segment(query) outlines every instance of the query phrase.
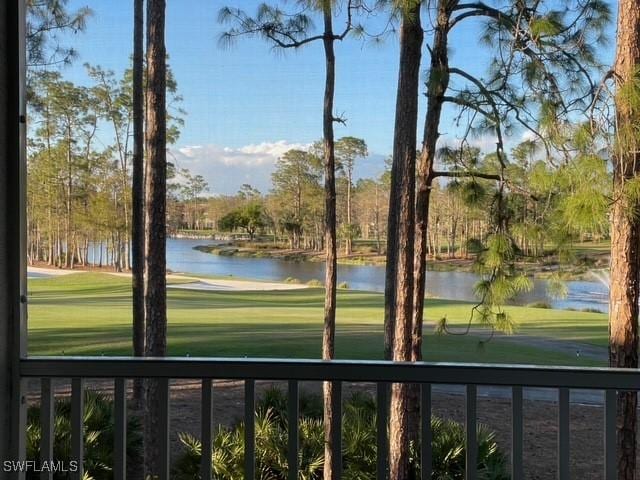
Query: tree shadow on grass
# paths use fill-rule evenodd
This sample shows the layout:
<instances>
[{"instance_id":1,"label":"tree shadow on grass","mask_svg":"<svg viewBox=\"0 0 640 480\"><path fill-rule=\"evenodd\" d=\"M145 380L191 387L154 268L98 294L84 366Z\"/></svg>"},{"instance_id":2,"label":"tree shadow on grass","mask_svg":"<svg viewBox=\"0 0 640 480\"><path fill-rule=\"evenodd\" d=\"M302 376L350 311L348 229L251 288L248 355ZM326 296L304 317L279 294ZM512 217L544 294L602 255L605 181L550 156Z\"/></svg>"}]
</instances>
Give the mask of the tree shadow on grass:
<instances>
[{"instance_id":1,"label":"tree shadow on grass","mask_svg":"<svg viewBox=\"0 0 640 480\"><path fill-rule=\"evenodd\" d=\"M273 322L261 324L241 322L169 324L168 335L168 352L169 356L216 357L297 358L321 358L322 322ZM570 356L546 350L494 340L482 350L478 349L478 337L436 336L427 331L423 353L426 361L447 361L493 363L531 363L569 365L582 364ZM115 324L107 327L69 328L50 328L33 330L29 336L29 355L131 355L131 325ZM383 359L383 329L381 323L371 322L359 324L337 325L336 344L336 359Z\"/></svg>"}]
</instances>

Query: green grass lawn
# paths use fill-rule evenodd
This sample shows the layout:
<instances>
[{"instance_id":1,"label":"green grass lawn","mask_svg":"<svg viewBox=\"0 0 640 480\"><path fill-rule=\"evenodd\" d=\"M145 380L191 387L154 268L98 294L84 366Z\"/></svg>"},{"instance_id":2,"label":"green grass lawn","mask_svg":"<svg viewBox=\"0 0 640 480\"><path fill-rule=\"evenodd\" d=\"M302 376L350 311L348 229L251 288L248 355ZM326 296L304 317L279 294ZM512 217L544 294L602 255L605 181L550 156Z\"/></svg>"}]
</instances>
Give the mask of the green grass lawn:
<instances>
[{"instance_id":1,"label":"green grass lawn","mask_svg":"<svg viewBox=\"0 0 640 480\"><path fill-rule=\"evenodd\" d=\"M265 292L209 292L169 289L169 355L316 358L320 356L322 324L323 290L317 289ZM29 354L36 355L126 355L131 353L130 279L97 273L81 273L58 277L29 280ZM383 351L383 296L377 293L340 290L338 296L336 351L338 359L380 359ZM496 338L479 351L478 344L479 337L436 335L427 326L424 352L426 360L478 362L528 363L567 365L598 365L596 361L510 343ZM606 346L607 328L605 315L601 314L517 307L509 307L509 312L518 323L521 332ZM428 299L426 309L426 321L434 321L444 315L454 324L461 324L469 315L470 305L462 302Z\"/></svg>"},{"instance_id":2,"label":"green grass lawn","mask_svg":"<svg viewBox=\"0 0 640 480\"><path fill-rule=\"evenodd\" d=\"M603 241L593 242L578 242L574 243L571 249L574 254L578 255L601 254L605 254L610 253L610 242L607 240Z\"/></svg>"}]
</instances>

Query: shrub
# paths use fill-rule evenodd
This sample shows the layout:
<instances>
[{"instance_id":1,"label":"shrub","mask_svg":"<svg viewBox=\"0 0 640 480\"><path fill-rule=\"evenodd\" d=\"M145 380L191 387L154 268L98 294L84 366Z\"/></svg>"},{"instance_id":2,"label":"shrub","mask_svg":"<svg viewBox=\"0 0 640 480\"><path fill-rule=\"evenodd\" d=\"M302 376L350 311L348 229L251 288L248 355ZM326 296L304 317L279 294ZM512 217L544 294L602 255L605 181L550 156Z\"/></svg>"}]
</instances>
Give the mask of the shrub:
<instances>
[{"instance_id":1,"label":"shrub","mask_svg":"<svg viewBox=\"0 0 640 480\"><path fill-rule=\"evenodd\" d=\"M433 480L465 479L465 434L464 427L459 423L449 420L444 420L432 417L431 423L433 439L432 446L433 465L432 476ZM486 480L505 480L510 478L507 472L506 456L501 452L495 440L495 434L482 424L477 427L478 461L478 478ZM414 458L419 454L416 450Z\"/></svg>"},{"instance_id":2,"label":"shrub","mask_svg":"<svg viewBox=\"0 0 640 480\"><path fill-rule=\"evenodd\" d=\"M276 387L272 387L267 389L257 403L256 408L257 412L261 412L265 413L270 410L276 412L279 419L283 420L283 426L286 426L288 412L287 407L287 395L280 389ZM322 397L318 395L301 392L299 396L299 412L302 417L306 417L314 419L323 419L323 406Z\"/></svg>"},{"instance_id":3,"label":"shrub","mask_svg":"<svg viewBox=\"0 0 640 480\"><path fill-rule=\"evenodd\" d=\"M376 478L376 403L370 395L356 392L343 404L343 479L354 480ZM287 456L287 396L278 389L269 389L256 406L256 471L263 480L286 480L288 471ZM318 395L301 395L300 402L299 435L299 478L317 480L323 478L324 432L322 418L322 398ZM433 480L455 480L464 478L465 464L465 434L463 426L456 422L443 420L433 417L431 423L433 434ZM241 422L231 428L219 427L215 437L212 457L214 477L222 480L234 480L243 478L244 424ZM478 427L478 470L480 479L504 480L508 479L505 456L498 447L493 433L483 426ZM172 478L183 480L198 478L201 455L201 443L197 438L184 433L179 435L184 448L174 465ZM413 478L419 478L419 445L412 444L410 450Z\"/></svg>"},{"instance_id":4,"label":"shrub","mask_svg":"<svg viewBox=\"0 0 640 480\"><path fill-rule=\"evenodd\" d=\"M582 312L591 313L600 313L600 314L604 313L601 309L588 307L590 308L585 308L581 309Z\"/></svg>"},{"instance_id":5,"label":"shrub","mask_svg":"<svg viewBox=\"0 0 640 480\"><path fill-rule=\"evenodd\" d=\"M311 287L321 287L325 285L321 282L322 281L316 279L312 279L307 282L307 285Z\"/></svg>"},{"instance_id":6,"label":"shrub","mask_svg":"<svg viewBox=\"0 0 640 480\"><path fill-rule=\"evenodd\" d=\"M236 248L221 248L213 251L212 252L212 253L216 253L220 256L233 256L235 255L240 251Z\"/></svg>"},{"instance_id":7,"label":"shrub","mask_svg":"<svg viewBox=\"0 0 640 480\"><path fill-rule=\"evenodd\" d=\"M467 240L466 245L467 251L472 254L478 254L482 252L484 248L484 246L481 240L476 238L471 238Z\"/></svg>"},{"instance_id":8,"label":"shrub","mask_svg":"<svg viewBox=\"0 0 640 480\"><path fill-rule=\"evenodd\" d=\"M545 301L539 301L531 303L525 306L532 308L551 309L552 307L550 303Z\"/></svg>"},{"instance_id":9,"label":"shrub","mask_svg":"<svg viewBox=\"0 0 640 480\"><path fill-rule=\"evenodd\" d=\"M349 284L346 282L340 282L337 287L340 289L349 289Z\"/></svg>"},{"instance_id":10,"label":"shrub","mask_svg":"<svg viewBox=\"0 0 640 480\"><path fill-rule=\"evenodd\" d=\"M284 281L285 283L290 284L297 284L301 283L299 279L292 277L287 277Z\"/></svg>"},{"instance_id":11,"label":"shrub","mask_svg":"<svg viewBox=\"0 0 640 480\"><path fill-rule=\"evenodd\" d=\"M113 463L114 428L113 403L111 399L99 393L86 391L84 401L84 461L85 475L83 480L110 480L114 477L111 467ZM65 462L68 466L71 457L71 402L69 398L59 399L55 402L53 460ZM26 447L28 460L39 461L41 433L39 405L29 406L27 413L27 428ZM142 462L142 440L141 425L138 419L130 416L127 425L127 465L134 467ZM62 480L68 478L68 473L58 472L52 477L56 480ZM40 474L30 470L27 474L27 480L37 480Z\"/></svg>"}]
</instances>

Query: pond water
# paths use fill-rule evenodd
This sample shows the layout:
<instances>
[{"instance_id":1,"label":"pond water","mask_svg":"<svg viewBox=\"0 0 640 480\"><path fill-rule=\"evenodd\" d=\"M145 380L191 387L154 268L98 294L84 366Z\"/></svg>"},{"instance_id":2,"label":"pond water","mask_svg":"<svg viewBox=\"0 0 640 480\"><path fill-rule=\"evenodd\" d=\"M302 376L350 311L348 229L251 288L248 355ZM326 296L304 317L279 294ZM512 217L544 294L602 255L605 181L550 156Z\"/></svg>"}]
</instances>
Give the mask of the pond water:
<instances>
[{"instance_id":1,"label":"pond water","mask_svg":"<svg viewBox=\"0 0 640 480\"><path fill-rule=\"evenodd\" d=\"M167 239L167 260L168 268L175 272L228 276L265 280L281 281L289 277L296 278L304 282L315 279L322 281L324 277L324 264L320 262L297 262L266 258L249 258L220 256L194 250L193 247L200 245L214 245L216 241L181 239ZM567 282L568 296L564 299L551 299L547 293L547 282L543 280L535 280L533 290L519 296L514 303L524 305L534 302L542 301L550 303L554 308L595 309L605 312L608 310L608 290L604 283L598 282L575 281ZM472 289L479 278L475 274L464 272L445 272L429 271L427 278L427 294L434 297L470 301L476 300ZM384 288L384 266L338 265L338 282L346 282L351 289L383 292Z\"/></svg>"}]
</instances>

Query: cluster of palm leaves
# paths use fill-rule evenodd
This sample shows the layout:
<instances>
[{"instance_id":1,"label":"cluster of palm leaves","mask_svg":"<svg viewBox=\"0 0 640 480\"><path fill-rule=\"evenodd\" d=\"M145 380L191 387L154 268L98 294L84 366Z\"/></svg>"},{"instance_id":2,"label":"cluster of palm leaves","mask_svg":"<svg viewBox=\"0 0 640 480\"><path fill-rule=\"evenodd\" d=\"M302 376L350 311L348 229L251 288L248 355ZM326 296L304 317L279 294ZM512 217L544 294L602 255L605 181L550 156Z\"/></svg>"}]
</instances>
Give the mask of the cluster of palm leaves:
<instances>
[{"instance_id":1,"label":"cluster of palm leaves","mask_svg":"<svg viewBox=\"0 0 640 480\"><path fill-rule=\"evenodd\" d=\"M342 447L343 473L344 480L366 480L376 477L376 403L369 394L358 392L345 401L343 408ZM289 469L287 459L288 424L286 395L278 388L269 389L257 404L255 422L256 478L260 480L285 480ZM324 434L322 415L322 401L319 395L302 394L300 400L298 474L298 480L315 480L323 478ZM433 436L433 480L455 480L464 478L465 464L465 434L463 426L453 421L443 420L433 417L431 421ZM238 422L230 428L219 427L216 433L212 452L213 478L221 480L242 480L244 468L244 422ZM508 480L505 456L499 448L494 433L481 425L478 429L478 464L479 478L485 480ZM202 447L198 438L183 432L180 437L184 449L173 466L173 478L180 480L200 478L200 466ZM420 477L419 445L411 443L411 461L416 479Z\"/></svg>"},{"instance_id":2,"label":"cluster of palm leaves","mask_svg":"<svg viewBox=\"0 0 640 480\"><path fill-rule=\"evenodd\" d=\"M113 401L105 395L91 391L86 391L84 399L84 480L109 480L113 478L114 414ZM71 449L71 402L69 397L55 401L53 459L69 467L72 458ZM40 405L29 406L27 414L27 432L26 443L28 460L38 461L40 457L41 428L40 423ZM127 427L127 464L133 466L141 463L143 450L142 441L141 422L135 417L129 417ZM54 480L60 480L69 478L69 472L60 472L54 473ZM40 474L31 470L27 475L27 480L38 479Z\"/></svg>"}]
</instances>

